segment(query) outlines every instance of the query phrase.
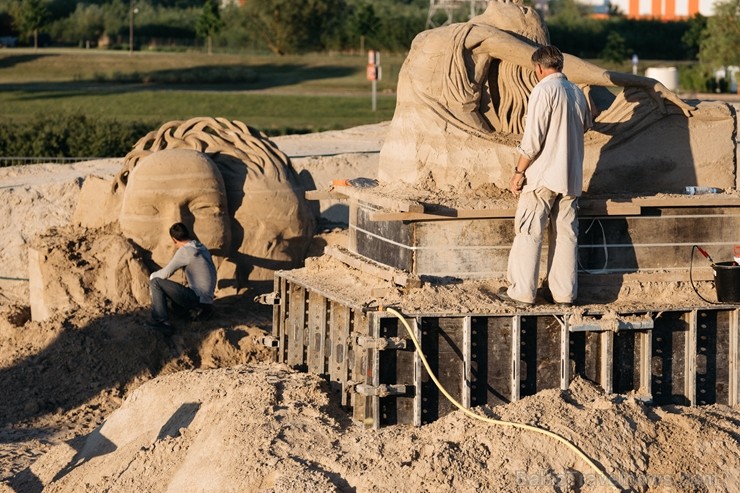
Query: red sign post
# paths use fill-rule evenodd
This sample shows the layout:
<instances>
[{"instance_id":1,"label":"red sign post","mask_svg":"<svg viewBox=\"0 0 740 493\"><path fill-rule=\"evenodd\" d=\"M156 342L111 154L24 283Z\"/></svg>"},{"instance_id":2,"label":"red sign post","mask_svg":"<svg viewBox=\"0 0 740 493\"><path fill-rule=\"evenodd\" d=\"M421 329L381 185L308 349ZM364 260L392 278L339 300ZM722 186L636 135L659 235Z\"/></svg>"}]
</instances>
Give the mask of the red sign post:
<instances>
[{"instance_id":1,"label":"red sign post","mask_svg":"<svg viewBox=\"0 0 740 493\"><path fill-rule=\"evenodd\" d=\"M381 79L380 60L380 52L375 50L368 50L367 79L372 82L372 110L376 112L377 104L377 80Z\"/></svg>"}]
</instances>

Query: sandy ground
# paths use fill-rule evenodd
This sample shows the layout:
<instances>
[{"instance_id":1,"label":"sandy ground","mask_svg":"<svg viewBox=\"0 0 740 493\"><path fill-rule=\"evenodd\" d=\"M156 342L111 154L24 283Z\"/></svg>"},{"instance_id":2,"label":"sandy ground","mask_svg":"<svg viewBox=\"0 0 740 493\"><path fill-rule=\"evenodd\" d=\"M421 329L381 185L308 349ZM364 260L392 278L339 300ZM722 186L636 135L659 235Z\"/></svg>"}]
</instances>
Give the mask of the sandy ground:
<instances>
[{"instance_id":1,"label":"sandy ground","mask_svg":"<svg viewBox=\"0 0 740 493\"><path fill-rule=\"evenodd\" d=\"M43 322L31 321L27 298L25 246L46 229L68 224L85 175L111 176L119 169L119 160L65 166L45 165L0 169L0 213L7 217L0 226L0 397L0 492L102 492L252 492L336 491L341 492L563 491L606 492L609 480L625 491L740 491L740 409L718 405L699 407L648 407L632 396L606 394L588 381L576 380L566 392L551 390L502 406L474 410L485 417L533 425L559 434L595 463L594 469L576 451L561 442L537 432L472 419L459 411L422 428L395 426L373 431L351 421L324 380L271 362L274 354L260 342L271 328L271 308L253 303L254 291L217 300L217 316L206 322L176 321L178 332L169 340L145 327L146 308L98 304L55 316ZM319 184L331 179L374 175L384 125L306 136L276 138L307 179ZM474 307L486 302L494 286L478 281L474 287L446 292L426 286L406 301L423 307L450 293ZM347 240L344 230L329 226L317 237L311 254L319 255L325 245L340 245ZM310 260L307 275L331 277L330 259ZM632 295L637 300L656 286L636 286ZM359 274L342 280L348 285L364 282ZM323 204L325 212L337 204Z\"/></svg>"}]
</instances>

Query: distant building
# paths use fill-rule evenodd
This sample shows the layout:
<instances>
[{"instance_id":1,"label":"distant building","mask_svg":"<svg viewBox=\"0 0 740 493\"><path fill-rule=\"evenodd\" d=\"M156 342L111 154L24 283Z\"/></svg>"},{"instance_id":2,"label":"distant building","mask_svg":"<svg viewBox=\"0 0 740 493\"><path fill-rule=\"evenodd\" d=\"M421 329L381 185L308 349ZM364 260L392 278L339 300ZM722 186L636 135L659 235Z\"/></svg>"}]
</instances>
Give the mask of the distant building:
<instances>
[{"instance_id":1,"label":"distant building","mask_svg":"<svg viewBox=\"0 0 740 493\"><path fill-rule=\"evenodd\" d=\"M710 16L714 14L714 5L722 0L604 0L579 0L579 3L590 6L594 15L598 17L607 15L610 7L614 8L629 18L651 18L669 21L689 18L699 13L705 16Z\"/></svg>"}]
</instances>

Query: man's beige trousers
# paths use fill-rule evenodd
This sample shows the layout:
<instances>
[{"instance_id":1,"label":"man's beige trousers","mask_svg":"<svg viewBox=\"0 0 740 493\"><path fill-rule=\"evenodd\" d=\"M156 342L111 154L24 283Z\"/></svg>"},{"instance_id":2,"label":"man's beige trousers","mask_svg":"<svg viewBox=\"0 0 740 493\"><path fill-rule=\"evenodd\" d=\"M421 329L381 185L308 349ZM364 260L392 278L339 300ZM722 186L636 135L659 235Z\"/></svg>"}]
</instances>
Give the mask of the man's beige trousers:
<instances>
[{"instance_id":1,"label":"man's beige trousers","mask_svg":"<svg viewBox=\"0 0 740 493\"><path fill-rule=\"evenodd\" d=\"M538 284L541 248L545 229L549 225L548 271L547 282L555 302L574 302L577 296L577 241L578 229L577 214L578 198L559 194L543 187L527 192L522 192L517 205L514 227L515 236L509 257L507 277L509 284L508 295L516 300L528 303L534 303Z\"/></svg>"}]
</instances>

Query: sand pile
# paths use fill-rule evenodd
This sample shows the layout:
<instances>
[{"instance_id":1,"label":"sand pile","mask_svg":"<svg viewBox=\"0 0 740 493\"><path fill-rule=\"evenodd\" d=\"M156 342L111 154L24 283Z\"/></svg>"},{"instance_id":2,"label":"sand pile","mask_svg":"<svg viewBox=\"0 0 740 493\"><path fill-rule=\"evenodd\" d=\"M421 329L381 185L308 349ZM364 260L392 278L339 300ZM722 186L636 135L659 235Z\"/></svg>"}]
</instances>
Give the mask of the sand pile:
<instances>
[{"instance_id":1,"label":"sand pile","mask_svg":"<svg viewBox=\"0 0 740 493\"><path fill-rule=\"evenodd\" d=\"M372 433L347 420L323 380L279 365L254 365L207 371L185 371L152 380L134 391L110 417L84 440L54 447L12 485L22 488L29 484L47 485L44 491L63 492L92 491L167 491L190 492L263 491L282 492L315 491L515 491L535 486L537 491L603 491L600 477L564 446L539 434L473 421L457 412L423 428L391 427ZM590 383L578 380L567 393L551 390L487 412L505 419L539 425L568 438L605 469L612 479L631 491L732 491L740 478L740 452L732 423L739 414L720 407L652 409L629 397L604 395Z\"/></svg>"},{"instance_id":2,"label":"sand pile","mask_svg":"<svg viewBox=\"0 0 740 493\"><path fill-rule=\"evenodd\" d=\"M0 312L0 393L8 398L0 400L0 477L5 480L20 472L54 444L76 439L90 432L136 388L154 377L186 369L223 367L271 359L270 350L260 343L266 333L263 328L269 324L270 313L245 299L234 297L217 301L217 315L211 321L195 323L176 318L178 333L169 341L144 325L148 312L139 309L119 312L109 307L84 308L65 315L59 314L43 322L31 322L29 308L17 305L3 306Z\"/></svg>"},{"instance_id":3,"label":"sand pile","mask_svg":"<svg viewBox=\"0 0 740 493\"><path fill-rule=\"evenodd\" d=\"M27 302L29 294L27 281L28 271L27 244L37 235L53 227L65 226L70 223L84 177L93 174L110 177L121 167L121 160L112 159L69 165L36 165L5 168L0 170L0 216L4 218L0 223L0 236L2 240L0 251L0 302Z\"/></svg>"}]
</instances>

